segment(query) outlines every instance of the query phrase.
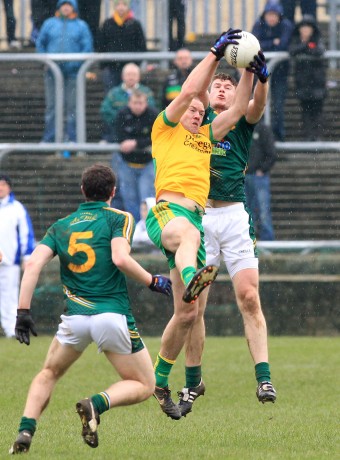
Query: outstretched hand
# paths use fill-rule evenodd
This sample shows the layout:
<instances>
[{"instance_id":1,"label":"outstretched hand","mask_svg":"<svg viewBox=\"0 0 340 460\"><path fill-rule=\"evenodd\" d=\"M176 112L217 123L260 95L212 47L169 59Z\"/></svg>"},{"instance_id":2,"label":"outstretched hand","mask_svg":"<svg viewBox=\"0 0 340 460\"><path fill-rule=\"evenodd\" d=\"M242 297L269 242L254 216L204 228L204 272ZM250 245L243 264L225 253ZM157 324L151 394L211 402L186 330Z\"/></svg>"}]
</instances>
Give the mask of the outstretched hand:
<instances>
[{"instance_id":1,"label":"outstretched hand","mask_svg":"<svg viewBox=\"0 0 340 460\"><path fill-rule=\"evenodd\" d=\"M241 35L239 34L243 31L240 29L233 29L229 28L228 31L222 33L215 43L211 49L211 52L216 56L216 60L219 61L224 55L227 46L231 44L239 45L237 39L241 39Z\"/></svg>"},{"instance_id":2,"label":"outstretched hand","mask_svg":"<svg viewBox=\"0 0 340 460\"><path fill-rule=\"evenodd\" d=\"M254 60L250 62L248 67L246 69L247 71L252 73L256 75L260 81L263 84L267 82L270 75L267 66L265 57L262 51L260 50L257 55L254 56Z\"/></svg>"},{"instance_id":3,"label":"outstretched hand","mask_svg":"<svg viewBox=\"0 0 340 460\"><path fill-rule=\"evenodd\" d=\"M170 279L164 276L160 275L153 275L151 285L150 283L149 288L153 291L165 294L165 295L170 296L172 292L172 283Z\"/></svg>"},{"instance_id":4,"label":"outstretched hand","mask_svg":"<svg viewBox=\"0 0 340 460\"><path fill-rule=\"evenodd\" d=\"M30 345L30 331L34 336L38 336L36 331L34 322L31 315L30 311L26 309L18 309L17 312L16 322L15 329L15 336L17 340L21 343L25 343L26 345Z\"/></svg>"}]
</instances>

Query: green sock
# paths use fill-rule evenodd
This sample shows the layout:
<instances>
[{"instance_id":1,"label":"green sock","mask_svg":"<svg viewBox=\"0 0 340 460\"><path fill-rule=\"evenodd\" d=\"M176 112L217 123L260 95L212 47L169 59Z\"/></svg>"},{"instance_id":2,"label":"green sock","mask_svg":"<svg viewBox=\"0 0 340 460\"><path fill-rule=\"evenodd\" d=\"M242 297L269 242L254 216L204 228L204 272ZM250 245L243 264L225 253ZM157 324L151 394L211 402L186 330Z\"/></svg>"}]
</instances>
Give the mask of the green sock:
<instances>
[{"instance_id":1,"label":"green sock","mask_svg":"<svg viewBox=\"0 0 340 460\"><path fill-rule=\"evenodd\" d=\"M186 382L186 388L193 388L199 385L202 377L201 366L189 366L191 367L186 366L185 368Z\"/></svg>"},{"instance_id":2,"label":"green sock","mask_svg":"<svg viewBox=\"0 0 340 460\"><path fill-rule=\"evenodd\" d=\"M21 421L19 427L18 432L20 432L24 430L29 431L32 435L33 436L36 430L36 424L37 424L36 420L32 418L28 418L24 416L21 419Z\"/></svg>"},{"instance_id":3,"label":"green sock","mask_svg":"<svg viewBox=\"0 0 340 460\"><path fill-rule=\"evenodd\" d=\"M265 362L261 362L255 365L255 369L256 379L258 383L265 381L270 381L271 378L270 373L269 363Z\"/></svg>"},{"instance_id":4,"label":"green sock","mask_svg":"<svg viewBox=\"0 0 340 460\"><path fill-rule=\"evenodd\" d=\"M101 393L93 395L91 398L94 407L98 412L100 414L110 409L110 400L109 395L105 392L101 392Z\"/></svg>"},{"instance_id":5,"label":"green sock","mask_svg":"<svg viewBox=\"0 0 340 460\"><path fill-rule=\"evenodd\" d=\"M160 387L161 388L165 388L168 384L168 378L172 368L175 362L175 360L171 360L163 358L159 353L157 357L154 367L156 380L156 386Z\"/></svg>"},{"instance_id":6,"label":"green sock","mask_svg":"<svg viewBox=\"0 0 340 460\"><path fill-rule=\"evenodd\" d=\"M187 266L189 267L184 268L181 273L181 279L186 287L196 273L196 268L192 266Z\"/></svg>"}]
</instances>

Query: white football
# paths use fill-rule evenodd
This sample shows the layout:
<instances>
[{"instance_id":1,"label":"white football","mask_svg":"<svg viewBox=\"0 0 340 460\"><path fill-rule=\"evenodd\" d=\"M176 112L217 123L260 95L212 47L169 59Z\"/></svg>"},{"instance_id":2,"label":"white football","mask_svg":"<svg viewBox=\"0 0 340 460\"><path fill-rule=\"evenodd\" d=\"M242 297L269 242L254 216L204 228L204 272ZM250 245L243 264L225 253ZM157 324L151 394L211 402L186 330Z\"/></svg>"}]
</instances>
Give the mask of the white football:
<instances>
[{"instance_id":1,"label":"white football","mask_svg":"<svg viewBox=\"0 0 340 460\"><path fill-rule=\"evenodd\" d=\"M244 68L248 66L250 62L254 60L254 56L257 55L261 47L259 42L257 38L250 32L242 31L240 34L242 38L236 40L240 44L236 45L231 44L226 47L225 54L225 59L227 60L228 64L236 68Z\"/></svg>"}]
</instances>

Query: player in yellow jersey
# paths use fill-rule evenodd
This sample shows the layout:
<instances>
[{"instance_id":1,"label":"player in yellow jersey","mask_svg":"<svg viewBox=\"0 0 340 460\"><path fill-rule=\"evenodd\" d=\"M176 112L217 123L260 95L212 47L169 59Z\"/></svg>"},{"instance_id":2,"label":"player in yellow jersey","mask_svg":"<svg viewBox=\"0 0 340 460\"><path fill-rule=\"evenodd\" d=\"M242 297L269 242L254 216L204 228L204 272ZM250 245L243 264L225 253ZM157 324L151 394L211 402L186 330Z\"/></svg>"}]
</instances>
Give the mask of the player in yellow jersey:
<instances>
[{"instance_id":1,"label":"player in yellow jersey","mask_svg":"<svg viewBox=\"0 0 340 460\"><path fill-rule=\"evenodd\" d=\"M208 88L219 61L223 57L226 46L238 39L240 30L230 30L219 37L209 53L193 70L183 85L180 93L158 117L154 124L152 132L152 155L154 160L155 172L156 205L149 212L146 222L147 230L150 238L163 252L168 259L174 295L174 314L166 327L162 337L161 347L155 366L156 383L155 396L164 412L173 419L178 419L182 416L179 407L172 401L168 383L168 378L172 367L185 342L188 332L198 313L198 305L197 298L204 288L213 282L217 274L217 266L205 264L204 234L202 224L202 218L209 190L209 167L212 144L222 139L244 114L248 106L254 75L245 71L242 75L236 94L233 106L215 118L210 125L201 126L205 109L208 104Z\"/></svg>"},{"instance_id":2,"label":"player in yellow jersey","mask_svg":"<svg viewBox=\"0 0 340 460\"><path fill-rule=\"evenodd\" d=\"M30 306L35 287L41 270L55 255L59 255L61 280L63 284L65 297L65 309L55 337L52 342L42 369L32 381L23 415L19 425L19 433L10 450L10 454L21 454L29 451L38 420L49 401L56 384L91 342L95 342L99 351L103 352L122 379L110 385L106 390L79 401L76 406L82 425L82 436L85 443L95 449L98 445L97 427L100 421L100 415L111 408L139 403L152 395L155 382L151 359L138 332L131 309L127 290L125 274L154 290L170 296L172 284L168 278L158 275L153 276L137 263L130 255L130 246L134 230L134 220L131 214L109 207L115 192L115 176L110 167L97 164L85 169L82 178L82 189L86 202L81 204L75 212L53 224L28 260L21 284L15 332L17 338L21 343L30 344L30 332L36 336L34 323L30 313ZM90 371L85 379L93 379Z\"/></svg>"},{"instance_id":3,"label":"player in yellow jersey","mask_svg":"<svg viewBox=\"0 0 340 460\"><path fill-rule=\"evenodd\" d=\"M264 54L260 50L250 68L258 78L253 95L245 115L225 137L223 141L214 146L210 167L211 178L209 196L203 222L205 234L205 244L208 262L218 265L223 261L225 264L234 288L236 301L242 315L248 347L255 366L255 375L257 382L256 394L259 401L263 403L276 401L276 391L271 381L271 376L268 353L267 332L266 322L261 306L259 291L259 273L255 234L251 216L246 205L244 182L249 159L249 152L255 126L261 118L265 109L269 87L269 75ZM209 288L199 297L199 313L190 331L186 345L185 387L179 393L179 406L183 417L191 412L194 401L205 392L205 385L202 377L201 366L205 335L204 313L207 303ZM210 89L210 105L206 113L204 122L210 123L219 114L230 107L236 94L237 82L228 74L220 73L214 76Z\"/></svg>"}]
</instances>

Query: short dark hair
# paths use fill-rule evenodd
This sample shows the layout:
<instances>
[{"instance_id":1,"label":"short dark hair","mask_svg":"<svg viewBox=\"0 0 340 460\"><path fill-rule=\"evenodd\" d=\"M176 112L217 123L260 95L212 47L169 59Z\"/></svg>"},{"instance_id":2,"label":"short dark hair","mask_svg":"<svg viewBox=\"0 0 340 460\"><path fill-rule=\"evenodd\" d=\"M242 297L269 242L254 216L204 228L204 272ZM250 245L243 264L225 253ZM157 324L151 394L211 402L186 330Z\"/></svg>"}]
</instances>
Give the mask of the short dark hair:
<instances>
[{"instance_id":1,"label":"short dark hair","mask_svg":"<svg viewBox=\"0 0 340 460\"><path fill-rule=\"evenodd\" d=\"M12 187L12 182L9 176L5 174L1 173L0 174L0 181L3 181L7 183L9 187Z\"/></svg>"},{"instance_id":2,"label":"short dark hair","mask_svg":"<svg viewBox=\"0 0 340 460\"><path fill-rule=\"evenodd\" d=\"M110 197L116 183L116 177L112 169L105 165L99 164L95 164L83 170L82 179L82 188L86 201L107 201Z\"/></svg>"},{"instance_id":3,"label":"short dark hair","mask_svg":"<svg viewBox=\"0 0 340 460\"><path fill-rule=\"evenodd\" d=\"M231 75L226 73L222 73L222 72L214 75L212 79L212 82L216 80L217 79L224 81L229 81L233 84L232 85L236 87L238 85L238 81Z\"/></svg>"},{"instance_id":4,"label":"short dark hair","mask_svg":"<svg viewBox=\"0 0 340 460\"><path fill-rule=\"evenodd\" d=\"M146 100L148 100L148 97L146 93L138 89L133 89L129 96L129 100L133 98L142 98Z\"/></svg>"}]
</instances>

